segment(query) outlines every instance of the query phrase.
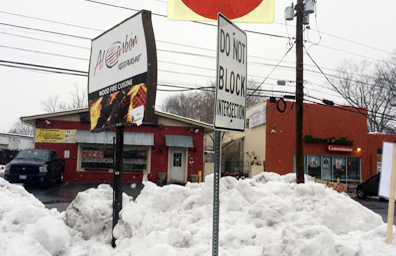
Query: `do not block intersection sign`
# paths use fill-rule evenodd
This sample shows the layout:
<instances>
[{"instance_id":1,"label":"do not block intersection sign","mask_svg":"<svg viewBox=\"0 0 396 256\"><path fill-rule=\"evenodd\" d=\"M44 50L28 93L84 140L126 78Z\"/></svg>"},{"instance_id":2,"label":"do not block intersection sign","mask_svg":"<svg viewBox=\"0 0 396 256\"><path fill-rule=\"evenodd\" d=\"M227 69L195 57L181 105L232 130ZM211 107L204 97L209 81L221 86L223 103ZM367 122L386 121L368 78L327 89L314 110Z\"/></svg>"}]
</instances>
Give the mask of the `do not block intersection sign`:
<instances>
[{"instance_id":1,"label":"do not block intersection sign","mask_svg":"<svg viewBox=\"0 0 396 256\"><path fill-rule=\"evenodd\" d=\"M242 132L245 130L247 85L247 38L246 33L235 25L223 15L219 12L218 17L218 33L217 66L216 93L215 105L214 122L215 129L223 130L238 131Z\"/></svg>"}]
</instances>

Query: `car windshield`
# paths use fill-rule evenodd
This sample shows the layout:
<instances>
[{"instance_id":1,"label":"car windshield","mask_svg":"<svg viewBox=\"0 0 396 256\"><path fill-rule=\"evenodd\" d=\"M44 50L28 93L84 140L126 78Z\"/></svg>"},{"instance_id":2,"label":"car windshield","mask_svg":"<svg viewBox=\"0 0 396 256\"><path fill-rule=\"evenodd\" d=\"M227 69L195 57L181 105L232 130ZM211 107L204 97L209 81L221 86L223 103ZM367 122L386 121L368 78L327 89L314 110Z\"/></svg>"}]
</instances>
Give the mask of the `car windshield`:
<instances>
[{"instance_id":1,"label":"car windshield","mask_svg":"<svg viewBox=\"0 0 396 256\"><path fill-rule=\"evenodd\" d=\"M47 151L35 150L26 150L19 152L19 153L16 157L16 159L33 159L48 160L49 155Z\"/></svg>"}]
</instances>

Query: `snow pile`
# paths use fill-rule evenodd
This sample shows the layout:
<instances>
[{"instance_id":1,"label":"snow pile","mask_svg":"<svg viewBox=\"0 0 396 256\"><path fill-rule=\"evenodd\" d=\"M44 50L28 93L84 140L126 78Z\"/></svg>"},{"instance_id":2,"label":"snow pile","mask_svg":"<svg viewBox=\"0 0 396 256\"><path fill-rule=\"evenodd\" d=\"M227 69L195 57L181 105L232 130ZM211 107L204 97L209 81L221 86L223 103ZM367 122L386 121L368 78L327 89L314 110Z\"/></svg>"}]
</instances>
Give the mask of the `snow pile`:
<instances>
[{"instance_id":1,"label":"snow pile","mask_svg":"<svg viewBox=\"0 0 396 256\"><path fill-rule=\"evenodd\" d=\"M109 185L101 184L96 188L92 188L82 192L78 193L76 197L65 211L65 221L68 226L82 233L82 237L87 240L94 237L98 238L108 243L111 241L112 217L113 213L112 208L113 199L112 194L112 189Z\"/></svg>"},{"instance_id":2,"label":"snow pile","mask_svg":"<svg viewBox=\"0 0 396 256\"><path fill-rule=\"evenodd\" d=\"M252 179L240 180L230 177L221 178L220 191L220 233L219 237L220 255L380 255L391 255L386 252L396 247L385 245L386 226L381 217L344 195L327 188L323 185L308 181L306 184L295 184L295 174L282 176L272 173L264 173ZM135 202L128 204L121 213L122 220L115 230L117 241L117 250L134 252L138 255L211 255L213 179L197 185L190 183L185 187L174 185L159 187L152 183L145 183L145 187Z\"/></svg>"},{"instance_id":3,"label":"snow pile","mask_svg":"<svg viewBox=\"0 0 396 256\"><path fill-rule=\"evenodd\" d=\"M56 210L52 211L45 209L44 205L32 195L25 190L22 186L10 184L2 178L0 178L0 255L57 255L65 248L70 246L70 242L71 236L68 228L63 221L59 218L59 214Z\"/></svg>"},{"instance_id":4,"label":"snow pile","mask_svg":"<svg viewBox=\"0 0 396 256\"><path fill-rule=\"evenodd\" d=\"M124 194L124 204L119 223L114 230L117 246L114 250L110 245L112 222L112 188L108 185L103 185L80 192L66 211L60 214L55 210L49 211L36 199L19 186L12 185L0 177L0 255L10 255L105 256L129 256L136 255L159 256L212 255L213 176L209 176L204 183L189 183L185 186L171 185L160 187L150 182L144 182L145 187L134 202ZM263 173L251 179L237 180L231 177L222 178L220 186L220 212L219 255L227 256L246 255L274 256L299 255L337 256L346 255L373 256L377 255L386 256L395 255L396 247L396 237L394 232L393 245L385 244L386 226L380 216L367 209L347 196L307 179L306 184L295 184L295 174L281 176L273 173Z\"/></svg>"}]
</instances>

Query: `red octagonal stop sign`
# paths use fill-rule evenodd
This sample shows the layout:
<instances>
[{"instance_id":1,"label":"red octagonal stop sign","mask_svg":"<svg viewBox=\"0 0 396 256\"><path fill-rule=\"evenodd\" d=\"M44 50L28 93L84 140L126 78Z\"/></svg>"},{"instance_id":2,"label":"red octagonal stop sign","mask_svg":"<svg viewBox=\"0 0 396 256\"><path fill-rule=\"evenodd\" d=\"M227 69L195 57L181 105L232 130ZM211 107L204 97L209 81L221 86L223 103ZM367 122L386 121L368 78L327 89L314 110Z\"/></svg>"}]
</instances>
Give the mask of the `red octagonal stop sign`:
<instances>
[{"instance_id":1,"label":"red octagonal stop sign","mask_svg":"<svg viewBox=\"0 0 396 256\"><path fill-rule=\"evenodd\" d=\"M224 15L229 19L239 18L246 15L251 12L261 4L264 0L248 0L250 1L242 0L199 0L201 1L193 0L182 0L183 3L189 8L196 13L204 17L211 19L217 19L218 12L220 12Z\"/></svg>"},{"instance_id":2,"label":"red octagonal stop sign","mask_svg":"<svg viewBox=\"0 0 396 256\"><path fill-rule=\"evenodd\" d=\"M274 19L275 0L198 0L168 0L168 18L172 20L181 20L204 21L213 21L217 20L217 14L220 12L229 19L235 22L267 23L272 23Z\"/></svg>"}]
</instances>

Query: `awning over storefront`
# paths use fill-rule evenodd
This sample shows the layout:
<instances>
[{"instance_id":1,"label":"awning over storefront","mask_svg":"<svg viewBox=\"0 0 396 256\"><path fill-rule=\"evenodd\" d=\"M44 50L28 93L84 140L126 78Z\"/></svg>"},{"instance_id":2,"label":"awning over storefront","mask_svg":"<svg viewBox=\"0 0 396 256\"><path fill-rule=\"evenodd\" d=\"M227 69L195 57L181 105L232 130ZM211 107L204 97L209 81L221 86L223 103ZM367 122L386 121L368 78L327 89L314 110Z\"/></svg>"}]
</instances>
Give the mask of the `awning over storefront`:
<instances>
[{"instance_id":1,"label":"awning over storefront","mask_svg":"<svg viewBox=\"0 0 396 256\"><path fill-rule=\"evenodd\" d=\"M166 138L166 146L171 147L179 147L192 148L193 146L193 140L191 136L172 135L166 135L165 140Z\"/></svg>"},{"instance_id":2,"label":"awning over storefront","mask_svg":"<svg viewBox=\"0 0 396 256\"><path fill-rule=\"evenodd\" d=\"M115 132L108 132L92 133L89 131L85 131L77 130L76 139L76 143L102 144L113 144L113 137L115 137ZM124 145L148 146L154 146L154 133L140 133L124 132Z\"/></svg>"}]
</instances>

